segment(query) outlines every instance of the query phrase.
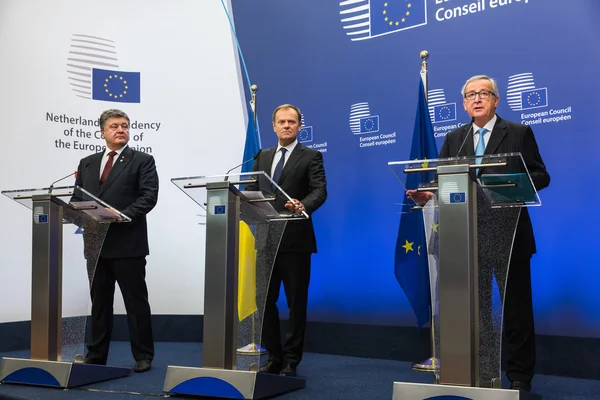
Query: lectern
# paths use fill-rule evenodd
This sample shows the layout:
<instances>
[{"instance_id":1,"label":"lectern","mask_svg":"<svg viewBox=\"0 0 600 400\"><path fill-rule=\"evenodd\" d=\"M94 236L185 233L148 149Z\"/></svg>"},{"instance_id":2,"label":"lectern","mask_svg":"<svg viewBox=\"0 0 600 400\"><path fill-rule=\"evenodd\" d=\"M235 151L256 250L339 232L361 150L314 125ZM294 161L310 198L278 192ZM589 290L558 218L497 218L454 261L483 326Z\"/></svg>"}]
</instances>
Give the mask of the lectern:
<instances>
[{"instance_id":1,"label":"lectern","mask_svg":"<svg viewBox=\"0 0 600 400\"><path fill-rule=\"evenodd\" d=\"M420 256L429 257L434 329L434 356L440 359L440 369L435 375L435 384L394 383L393 400L420 400L437 396L465 396L456 398L495 400L535 398L539 396L514 390L501 390L501 349L504 294L517 223L523 207L541 206L541 202L520 152L472 157L392 162L388 164L401 183L407 174L437 173L437 180L411 189L434 192L434 197L423 207L415 205L410 212L422 212L425 225L427 251Z\"/></svg>"},{"instance_id":2,"label":"lectern","mask_svg":"<svg viewBox=\"0 0 600 400\"><path fill-rule=\"evenodd\" d=\"M305 387L305 379L257 372L261 361L259 353L238 354L237 349L249 343L260 343L266 296L273 266L281 238L287 223L296 223L309 217L306 213L294 214L285 211L283 204L291 198L264 172L252 172L215 176L204 176L175 178L171 181L201 207L206 213L205 288L202 367L168 366L163 390L167 393L241 399L259 399L269 397ZM256 258L255 263L255 297L257 313L255 324L250 323L251 317L240 322L238 316L239 255L238 242L241 221L248 225L254 237ZM268 187L273 190L267 192L245 191L239 189L260 181L260 188Z\"/></svg>"},{"instance_id":3,"label":"lectern","mask_svg":"<svg viewBox=\"0 0 600 400\"><path fill-rule=\"evenodd\" d=\"M128 217L80 187L64 187L2 191L1 193L30 209L32 213L31 351L29 359L3 357L0 374L1 383L14 383L69 388L126 376L131 373L131 368L82 364L85 345L85 329L89 308L89 292L104 239L111 223L126 223L131 221ZM81 246L81 234L76 236L76 229L63 230L63 224L75 224L83 234L85 246ZM63 278L76 284L64 291L68 301L63 301ZM63 270L63 261L77 269L69 269L67 276ZM69 204L74 194L85 201ZM71 275L80 275L81 280L74 279ZM69 296L72 292L77 292L79 296ZM63 241L68 243L63 249Z\"/></svg>"}]
</instances>

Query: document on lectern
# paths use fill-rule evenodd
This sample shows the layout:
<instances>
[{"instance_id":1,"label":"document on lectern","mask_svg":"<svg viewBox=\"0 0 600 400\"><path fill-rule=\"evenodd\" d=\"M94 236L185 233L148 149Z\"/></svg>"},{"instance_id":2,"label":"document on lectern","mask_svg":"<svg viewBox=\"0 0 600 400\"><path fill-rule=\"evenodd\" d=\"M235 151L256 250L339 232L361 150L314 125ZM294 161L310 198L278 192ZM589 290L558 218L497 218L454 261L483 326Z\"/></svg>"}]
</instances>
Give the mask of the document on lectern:
<instances>
[{"instance_id":1,"label":"document on lectern","mask_svg":"<svg viewBox=\"0 0 600 400\"><path fill-rule=\"evenodd\" d=\"M275 210L270 201L275 199L265 198L264 194L260 191L242 191L242 193L251 204L259 208L264 212L265 212L266 216L271 218L280 217L280 213Z\"/></svg>"},{"instance_id":2,"label":"document on lectern","mask_svg":"<svg viewBox=\"0 0 600 400\"><path fill-rule=\"evenodd\" d=\"M98 221L118 221L122 220L120 214L116 211L98 204L96 201L80 201L76 202L71 202L70 205L75 209L83 212L89 215L93 218Z\"/></svg>"}]
</instances>

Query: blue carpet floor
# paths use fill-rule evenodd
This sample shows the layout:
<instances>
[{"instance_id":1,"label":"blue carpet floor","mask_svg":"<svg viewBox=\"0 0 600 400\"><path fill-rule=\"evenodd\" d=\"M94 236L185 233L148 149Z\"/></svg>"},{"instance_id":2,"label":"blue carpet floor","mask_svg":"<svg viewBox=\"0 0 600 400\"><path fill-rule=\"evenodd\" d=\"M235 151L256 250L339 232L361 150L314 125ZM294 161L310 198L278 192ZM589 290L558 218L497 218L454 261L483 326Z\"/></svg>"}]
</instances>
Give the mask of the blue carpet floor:
<instances>
[{"instance_id":1,"label":"blue carpet floor","mask_svg":"<svg viewBox=\"0 0 600 400\"><path fill-rule=\"evenodd\" d=\"M276 397L283 400L391 399L393 382L397 381L431 383L431 374L412 371L409 363L395 361L338 356L322 354L307 353L297 372L308 380L305 389ZM78 399L85 400L105 399L112 400L127 400L156 399L165 395L162 391L167 365L197 366L201 364L202 345L197 343L157 343L153 369L146 373L133 374L129 377L68 390L4 384L0 386L0 399L2 394L30 400ZM538 375L533 382L534 390L546 400L581 400L600 399L600 380L588 380ZM111 345L109 364L119 366L132 366L133 362L128 343L116 342ZM28 351L1 354L8 357L28 357Z\"/></svg>"}]
</instances>

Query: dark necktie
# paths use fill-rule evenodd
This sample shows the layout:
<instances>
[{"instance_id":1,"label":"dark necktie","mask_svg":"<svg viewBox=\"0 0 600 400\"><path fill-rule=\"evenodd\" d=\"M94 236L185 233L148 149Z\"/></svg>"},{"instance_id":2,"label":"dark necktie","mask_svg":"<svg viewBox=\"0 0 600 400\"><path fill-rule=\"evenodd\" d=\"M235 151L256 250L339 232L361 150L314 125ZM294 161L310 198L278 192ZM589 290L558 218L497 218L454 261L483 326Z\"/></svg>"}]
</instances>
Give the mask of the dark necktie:
<instances>
[{"instance_id":1,"label":"dark necktie","mask_svg":"<svg viewBox=\"0 0 600 400\"><path fill-rule=\"evenodd\" d=\"M273 177L272 176L274 182L277 183L281 175L284 166L285 160L285 156L287 149L282 147L280 150L281 152L281 157L275 168L274 172Z\"/></svg>"},{"instance_id":2,"label":"dark necktie","mask_svg":"<svg viewBox=\"0 0 600 400\"><path fill-rule=\"evenodd\" d=\"M103 185L109 175L113 165L114 159L114 157L117 153L114 151L112 151L108 153L108 160L105 166L100 179L100 184Z\"/></svg>"}]
</instances>

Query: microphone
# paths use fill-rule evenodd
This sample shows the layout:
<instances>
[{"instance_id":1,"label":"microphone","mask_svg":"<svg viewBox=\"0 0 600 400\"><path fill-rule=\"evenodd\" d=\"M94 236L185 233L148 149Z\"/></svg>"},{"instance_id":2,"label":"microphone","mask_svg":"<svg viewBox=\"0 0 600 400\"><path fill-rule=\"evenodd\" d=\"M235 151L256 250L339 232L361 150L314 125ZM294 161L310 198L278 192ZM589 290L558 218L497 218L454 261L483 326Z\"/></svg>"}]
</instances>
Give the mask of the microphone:
<instances>
[{"instance_id":1,"label":"microphone","mask_svg":"<svg viewBox=\"0 0 600 400\"><path fill-rule=\"evenodd\" d=\"M226 174L227 175L233 170L242 166L252 161L254 161L258 158L259 154L263 151L262 150L261 148L253 157L247 160L246 160L240 164L235 166L227 171ZM226 176L224 181L228 181L229 177L230 176Z\"/></svg>"},{"instance_id":2,"label":"microphone","mask_svg":"<svg viewBox=\"0 0 600 400\"><path fill-rule=\"evenodd\" d=\"M55 184L64 180L79 173L80 173L87 168L88 168L91 163L92 162L88 162L84 167L73 172L53 182L49 187L49 194L51 194Z\"/></svg>"},{"instance_id":3,"label":"microphone","mask_svg":"<svg viewBox=\"0 0 600 400\"><path fill-rule=\"evenodd\" d=\"M472 132L475 119L474 115L471 119L471 126L460 147L456 155L458 158L463 147L466 142L467 138L472 137Z\"/></svg>"}]
</instances>

